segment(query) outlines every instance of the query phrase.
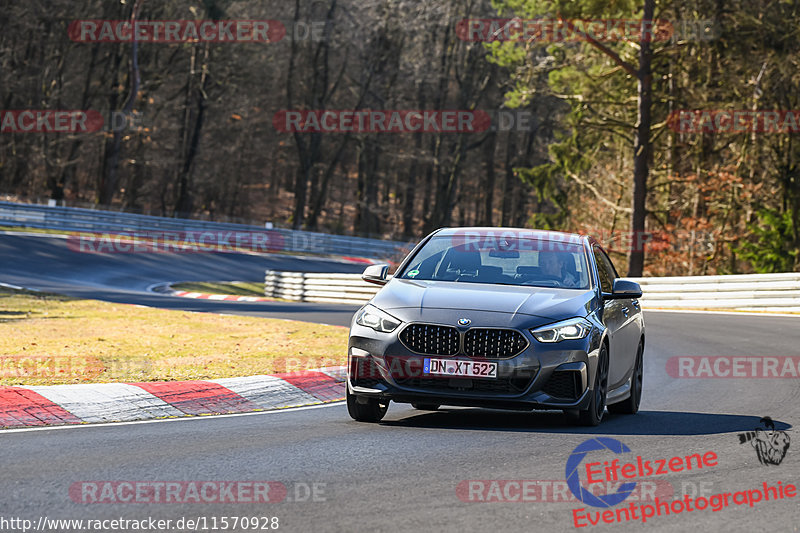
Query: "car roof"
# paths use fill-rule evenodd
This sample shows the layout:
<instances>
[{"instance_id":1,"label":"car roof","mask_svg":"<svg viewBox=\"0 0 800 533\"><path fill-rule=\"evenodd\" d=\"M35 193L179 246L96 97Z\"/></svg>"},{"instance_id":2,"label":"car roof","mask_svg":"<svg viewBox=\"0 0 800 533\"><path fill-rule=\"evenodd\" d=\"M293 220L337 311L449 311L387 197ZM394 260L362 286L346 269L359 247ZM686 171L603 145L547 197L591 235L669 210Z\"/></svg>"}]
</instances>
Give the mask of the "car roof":
<instances>
[{"instance_id":1,"label":"car roof","mask_svg":"<svg viewBox=\"0 0 800 533\"><path fill-rule=\"evenodd\" d=\"M589 236L573 233L522 228L506 227L450 227L440 229L433 233L437 236L453 236L460 235L472 237L489 237L512 236L518 238L525 238L550 241L571 242L576 244L583 243Z\"/></svg>"}]
</instances>

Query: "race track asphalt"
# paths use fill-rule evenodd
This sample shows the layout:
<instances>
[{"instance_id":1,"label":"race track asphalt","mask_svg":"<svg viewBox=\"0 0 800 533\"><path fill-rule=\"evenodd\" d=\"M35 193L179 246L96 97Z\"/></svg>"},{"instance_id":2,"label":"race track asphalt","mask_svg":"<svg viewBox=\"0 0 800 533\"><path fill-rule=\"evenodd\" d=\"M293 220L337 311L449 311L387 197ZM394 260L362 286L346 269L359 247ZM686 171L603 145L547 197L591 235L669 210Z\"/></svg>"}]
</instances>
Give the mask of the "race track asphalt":
<instances>
[{"instance_id":1,"label":"race track asphalt","mask_svg":"<svg viewBox=\"0 0 800 533\"><path fill-rule=\"evenodd\" d=\"M301 319L307 321L349 326L350 317L358 306L275 302L221 302L189 299L153 293L147 289L157 283L180 281L263 281L265 270L356 273L363 271L364 265L331 259L277 254L266 255L227 253L126 253L110 254L82 253L70 250L65 239L47 235L0 233L0 282L77 297L187 311L228 313L279 318Z\"/></svg>"},{"instance_id":2,"label":"race track asphalt","mask_svg":"<svg viewBox=\"0 0 800 533\"><path fill-rule=\"evenodd\" d=\"M557 495L556 501L468 502L470 494L457 491L460 483L480 479L488 489L492 480L565 480L565 464L574 447L592 437L611 437L627 445L632 452L616 456L593 451L592 459L655 460L713 451L719 458L716 466L650 477L669 484L676 497L740 491L800 482L800 439L794 429L800 419L799 379L692 379L671 377L665 370L668 358L676 356L796 356L800 350L800 318L767 316L648 312L643 407L635 416L609 415L599 428L572 427L559 412L510 412L460 408L425 413L393 403L382 424L364 424L350 420L343 405L233 416L0 433L2 505L0 518L26 518L36 523L40 517L83 519L172 519L204 517L208 532L223 516L279 517L281 531L395 531L514 532L575 530L572 510L603 511ZM210 271L229 272L228 279L263 268L264 259L224 258L219 260L196 256L172 271L145 258L98 258L90 269L65 259L61 247L44 246L37 238L1 237L0 281L107 300L144 302L142 290L160 274L172 279L208 279ZM70 487L79 482L249 481L281 481L289 491L281 503L256 504L178 503L78 503L70 497ZM798 531L800 508L797 497L774 501L658 516L648 520L598 525L579 530L628 531ZM793 440L781 465L761 465L751 444L740 444L737 434L755 429L761 416L770 416ZM306 306L290 315L313 321L331 311ZM48 265L66 263L61 277ZM304 497L316 483L317 499ZM267 306L263 316L284 312ZM202 305L194 301L179 301L175 306ZM129 287L130 292L112 288L114 284Z\"/></svg>"}]
</instances>

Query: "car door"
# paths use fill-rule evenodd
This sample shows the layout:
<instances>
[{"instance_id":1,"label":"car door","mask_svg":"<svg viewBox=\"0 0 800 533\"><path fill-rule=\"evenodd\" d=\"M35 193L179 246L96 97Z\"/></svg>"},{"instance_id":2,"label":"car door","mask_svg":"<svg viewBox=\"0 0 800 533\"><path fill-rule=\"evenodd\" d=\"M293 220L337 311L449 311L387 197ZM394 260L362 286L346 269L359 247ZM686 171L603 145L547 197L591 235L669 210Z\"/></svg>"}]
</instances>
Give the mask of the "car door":
<instances>
[{"instance_id":1,"label":"car door","mask_svg":"<svg viewBox=\"0 0 800 533\"><path fill-rule=\"evenodd\" d=\"M625 379L624 373L627 367L622 361L624 357L624 346L622 329L626 320L622 313L623 305L620 300L603 300L603 323L608 331L608 388L613 389L619 386ZM600 289L605 293L610 293L614 284L616 273L611 262L600 247L595 244L591 247L597 269L597 273L600 278Z\"/></svg>"},{"instance_id":2,"label":"car door","mask_svg":"<svg viewBox=\"0 0 800 533\"><path fill-rule=\"evenodd\" d=\"M629 299L612 300L604 300L603 322L608 330L609 344L609 375L608 386L610 390L621 386L629 376L635 359L637 345L630 346L637 327L635 315L638 310ZM599 246L594 245L593 250L601 286L602 292L611 294L614 281L618 276L613 264L604 251Z\"/></svg>"}]
</instances>

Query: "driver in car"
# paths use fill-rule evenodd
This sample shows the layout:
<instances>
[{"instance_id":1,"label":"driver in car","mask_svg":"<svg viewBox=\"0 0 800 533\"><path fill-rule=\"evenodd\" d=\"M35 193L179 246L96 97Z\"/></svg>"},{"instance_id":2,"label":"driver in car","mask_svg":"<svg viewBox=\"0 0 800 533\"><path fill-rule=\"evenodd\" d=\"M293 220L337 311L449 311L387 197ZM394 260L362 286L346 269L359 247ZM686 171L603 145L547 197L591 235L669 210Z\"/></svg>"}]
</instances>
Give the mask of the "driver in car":
<instances>
[{"instance_id":1,"label":"driver in car","mask_svg":"<svg viewBox=\"0 0 800 533\"><path fill-rule=\"evenodd\" d=\"M564 258L564 254L549 252L540 252L539 257L541 271L545 275L557 280L562 287L571 288L577 287L579 280L571 273L566 268L566 260L572 260L572 256Z\"/></svg>"}]
</instances>

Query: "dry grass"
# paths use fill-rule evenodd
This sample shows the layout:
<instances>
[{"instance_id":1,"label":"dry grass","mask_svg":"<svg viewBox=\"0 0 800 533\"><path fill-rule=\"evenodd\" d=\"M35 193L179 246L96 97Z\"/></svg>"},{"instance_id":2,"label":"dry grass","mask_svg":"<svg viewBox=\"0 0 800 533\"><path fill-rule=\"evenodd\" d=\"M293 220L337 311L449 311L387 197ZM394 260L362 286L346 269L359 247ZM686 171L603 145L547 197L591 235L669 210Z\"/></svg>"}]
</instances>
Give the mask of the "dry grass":
<instances>
[{"instance_id":1,"label":"dry grass","mask_svg":"<svg viewBox=\"0 0 800 533\"><path fill-rule=\"evenodd\" d=\"M347 328L283 320L166 310L10 290L0 288L0 385L34 384L38 385L92 382L121 382L204 379L304 370L311 368L344 364L346 358Z\"/></svg>"}]
</instances>

